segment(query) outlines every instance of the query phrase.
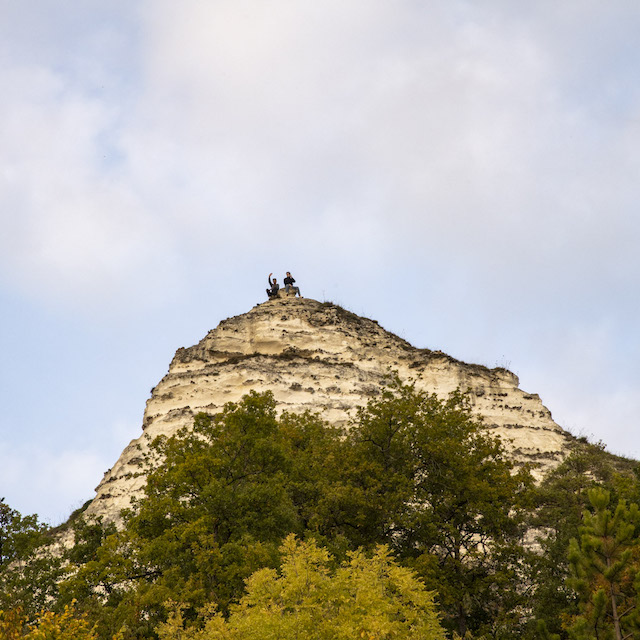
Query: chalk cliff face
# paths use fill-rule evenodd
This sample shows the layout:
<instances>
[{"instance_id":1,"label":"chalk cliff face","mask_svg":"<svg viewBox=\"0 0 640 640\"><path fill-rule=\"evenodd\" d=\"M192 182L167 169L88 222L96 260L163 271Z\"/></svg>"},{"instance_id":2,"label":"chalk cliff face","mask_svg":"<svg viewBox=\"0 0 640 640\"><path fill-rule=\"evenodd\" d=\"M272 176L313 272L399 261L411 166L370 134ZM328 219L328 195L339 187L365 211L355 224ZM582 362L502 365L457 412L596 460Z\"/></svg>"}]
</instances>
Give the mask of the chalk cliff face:
<instances>
[{"instance_id":1,"label":"chalk cliff face","mask_svg":"<svg viewBox=\"0 0 640 640\"><path fill-rule=\"evenodd\" d=\"M118 522L120 510L128 506L132 496L140 494L145 479L136 475L142 451L148 449L148 436L169 435L185 425L191 425L196 412L219 412L225 403L238 400L251 390L272 390L280 410L300 412L311 408L333 424L346 424L356 408L378 393L389 371L396 371L402 380L415 379L418 388L443 396L459 387L463 390L470 389L474 410L496 434L502 437L512 457L518 462L532 462L537 465L535 472L539 477L555 466L565 457L571 437L556 424L538 396L518 389L518 378L509 371L463 363L441 352L417 348L383 329L374 321L360 317L330 303L321 303L311 299L287 298L264 302L247 313L223 321L194 347L178 349L165 376L153 390L145 411L141 437L131 442L97 488L97 494L87 510L87 515L104 516L105 520Z\"/></svg>"}]
</instances>

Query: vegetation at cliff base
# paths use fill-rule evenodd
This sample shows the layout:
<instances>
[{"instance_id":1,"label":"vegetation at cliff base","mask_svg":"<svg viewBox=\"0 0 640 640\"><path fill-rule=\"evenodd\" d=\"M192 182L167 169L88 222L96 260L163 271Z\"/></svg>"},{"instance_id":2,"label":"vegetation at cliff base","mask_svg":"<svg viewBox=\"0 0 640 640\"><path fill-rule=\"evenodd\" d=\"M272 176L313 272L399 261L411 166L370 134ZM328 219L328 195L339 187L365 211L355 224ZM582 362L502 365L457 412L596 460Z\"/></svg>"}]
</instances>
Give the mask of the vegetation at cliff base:
<instances>
[{"instance_id":1,"label":"vegetation at cliff base","mask_svg":"<svg viewBox=\"0 0 640 640\"><path fill-rule=\"evenodd\" d=\"M98 640L95 630L89 623L86 616L78 613L73 606L66 605L60 614L49 611L43 611L32 620L22 612L20 608L5 612L0 610L0 639L5 640L17 640L21 639L32 640ZM118 640L115 636L113 640Z\"/></svg>"},{"instance_id":2,"label":"vegetation at cliff base","mask_svg":"<svg viewBox=\"0 0 640 640\"><path fill-rule=\"evenodd\" d=\"M516 468L497 439L471 411L469 397L458 391L443 399L391 379L344 430L329 426L320 415L279 413L272 393L251 393L216 414L198 414L192 428L153 440L147 460L145 492L124 515L124 528L78 516L70 525L74 543L66 549L52 544L54 536L32 516L22 516L0 500L0 638L213 640L219 638L425 638L547 639L630 638L638 634L640 578L640 483L636 474L617 470L599 446L582 445L537 486L526 468Z\"/></svg>"},{"instance_id":3,"label":"vegetation at cliff base","mask_svg":"<svg viewBox=\"0 0 640 640\"><path fill-rule=\"evenodd\" d=\"M61 560L48 546L52 539L46 526L38 521L35 515L23 516L7 504L4 499L0 499L0 610L6 610L18 606L27 615L33 615L48 606L57 593L57 582L62 574Z\"/></svg>"},{"instance_id":4,"label":"vegetation at cliff base","mask_svg":"<svg viewBox=\"0 0 640 640\"><path fill-rule=\"evenodd\" d=\"M347 640L353 638L378 638L442 640L446 637L438 619L433 596L410 570L398 565L385 547L377 547L369 558L361 551L350 552L346 561L338 565L328 552L313 541L301 542L289 534L281 547L281 561L279 570L265 568L254 573L247 582L246 592L227 618L215 612L208 616L202 629L192 628L185 633L185 621L179 608L170 614L168 622L158 626L160 640L236 640L284 640L302 638L314 638L325 640Z\"/></svg>"}]
</instances>

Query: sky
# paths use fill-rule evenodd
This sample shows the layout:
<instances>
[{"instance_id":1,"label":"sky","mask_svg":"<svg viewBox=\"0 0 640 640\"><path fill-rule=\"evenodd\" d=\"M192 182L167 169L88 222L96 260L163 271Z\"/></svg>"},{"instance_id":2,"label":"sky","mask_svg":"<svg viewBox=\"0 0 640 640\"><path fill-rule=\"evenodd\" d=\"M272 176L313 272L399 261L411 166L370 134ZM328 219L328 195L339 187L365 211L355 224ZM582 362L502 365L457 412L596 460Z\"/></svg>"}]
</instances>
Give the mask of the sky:
<instances>
[{"instance_id":1,"label":"sky","mask_svg":"<svg viewBox=\"0 0 640 640\"><path fill-rule=\"evenodd\" d=\"M129 441L141 434L142 415L152 387L165 375L176 348L195 344L223 319L246 312L265 298L267 274L291 271L305 297L332 301L369 318L418 347L441 350L462 361L513 370L525 391L539 394L560 426L618 453L640 459L640 341L638 336L640 279L640 4L623 0L540 0L536 2L440 0L181 0L63 0L0 0L0 494L12 508L56 525L86 501Z\"/></svg>"}]
</instances>

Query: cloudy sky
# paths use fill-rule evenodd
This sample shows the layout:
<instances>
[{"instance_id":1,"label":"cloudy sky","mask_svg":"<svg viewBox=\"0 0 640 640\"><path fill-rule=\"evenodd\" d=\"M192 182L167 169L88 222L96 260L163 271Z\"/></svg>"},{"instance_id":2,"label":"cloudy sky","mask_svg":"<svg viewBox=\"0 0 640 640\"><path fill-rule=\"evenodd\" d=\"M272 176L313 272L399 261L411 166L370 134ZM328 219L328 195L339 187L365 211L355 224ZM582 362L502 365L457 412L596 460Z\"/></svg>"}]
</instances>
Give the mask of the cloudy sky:
<instances>
[{"instance_id":1,"label":"cloudy sky","mask_svg":"<svg viewBox=\"0 0 640 640\"><path fill-rule=\"evenodd\" d=\"M440 349L461 360L512 369L526 391L539 393L560 426L606 444L609 450L640 458L639 327L640 233L640 4L623 0L540 0L536 2L437 0L181 0L109 0L0 0L0 391L0 493L12 507L56 525L83 503L130 439L139 436L145 402L178 347L192 345L223 319L246 311L263 299L267 273L292 271L306 297L336 302L422 347Z\"/></svg>"}]
</instances>

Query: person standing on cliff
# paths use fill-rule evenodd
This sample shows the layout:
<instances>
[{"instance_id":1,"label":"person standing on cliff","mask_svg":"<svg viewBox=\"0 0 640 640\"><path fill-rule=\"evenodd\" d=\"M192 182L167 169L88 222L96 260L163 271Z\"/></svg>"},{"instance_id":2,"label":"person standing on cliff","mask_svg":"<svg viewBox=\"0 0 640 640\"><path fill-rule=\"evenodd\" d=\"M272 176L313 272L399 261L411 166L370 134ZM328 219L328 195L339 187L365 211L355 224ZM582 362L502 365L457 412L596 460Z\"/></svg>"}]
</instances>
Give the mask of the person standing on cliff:
<instances>
[{"instance_id":1,"label":"person standing on cliff","mask_svg":"<svg viewBox=\"0 0 640 640\"><path fill-rule=\"evenodd\" d=\"M277 282L276 278L271 279L272 273L270 273L268 277L270 288L265 290L269 299L275 299L278 295L279 286Z\"/></svg>"},{"instance_id":2,"label":"person standing on cliff","mask_svg":"<svg viewBox=\"0 0 640 640\"><path fill-rule=\"evenodd\" d=\"M297 293L299 297L302 297L300 293L299 287L293 286L296 280L292 277L290 272L286 272L286 276L284 279L285 291L288 295L290 289L294 290L294 295Z\"/></svg>"}]
</instances>

